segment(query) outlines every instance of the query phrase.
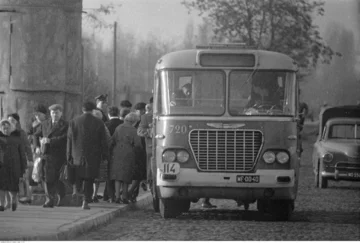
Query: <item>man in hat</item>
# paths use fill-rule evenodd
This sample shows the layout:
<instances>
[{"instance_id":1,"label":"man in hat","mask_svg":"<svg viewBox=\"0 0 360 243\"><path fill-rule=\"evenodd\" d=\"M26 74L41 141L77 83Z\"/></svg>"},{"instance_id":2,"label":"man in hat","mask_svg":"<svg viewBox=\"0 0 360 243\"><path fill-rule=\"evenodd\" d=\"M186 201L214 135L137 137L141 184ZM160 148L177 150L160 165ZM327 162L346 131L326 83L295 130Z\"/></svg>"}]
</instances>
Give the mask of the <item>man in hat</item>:
<instances>
[{"instance_id":1,"label":"man in hat","mask_svg":"<svg viewBox=\"0 0 360 243\"><path fill-rule=\"evenodd\" d=\"M99 119L92 115L92 111L97 108L93 102L85 102L82 107L83 114L70 121L67 137L67 162L75 167L77 180L81 181L81 184L84 184L84 198L82 208L85 209L90 209L88 204L92 201L93 191L93 186L95 178L98 178L101 161L109 161L109 148L106 133L106 128L103 122Z\"/></svg>"},{"instance_id":2,"label":"man in hat","mask_svg":"<svg viewBox=\"0 0 360 243\"><path fill-rule=\"evenodd\" d=\"M49 107L50 113L50 118L41 123L40 129L36 133L37 148L41 150L41 155L45 162L44 167L44 174L43 183L46 197L46 201L43 207L50 208L54 207L55 201L55 194L58 194L59 198L56 206L62 206L65 195L65 188L63 183L59 180L60 170L62 166L66 161L66 148L68 123L62 119L63 109L62 105L58 104L54 104Z\"/></svg>"},{"instance_id":3,"label":"man in hat","mask_svg":"<svg viewBox=\"0 0 360 243\"><path fill-rule=\"evenodd\" d=\"M100 95L96 97L95 96L96 104L96 109L100 110L102 113L102 118L103 122L107 122L108 120L108 118L106 114L107 106L107 95Z\"/></svg>"}]
</instances>

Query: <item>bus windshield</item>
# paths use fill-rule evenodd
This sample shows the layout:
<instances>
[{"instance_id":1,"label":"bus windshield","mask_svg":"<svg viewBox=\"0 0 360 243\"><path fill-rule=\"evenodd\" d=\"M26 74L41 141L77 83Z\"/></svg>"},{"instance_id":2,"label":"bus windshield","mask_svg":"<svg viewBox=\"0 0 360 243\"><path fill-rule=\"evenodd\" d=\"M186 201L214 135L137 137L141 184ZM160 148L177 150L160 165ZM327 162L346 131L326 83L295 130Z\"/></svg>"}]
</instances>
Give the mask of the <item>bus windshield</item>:
<instances>
[{"instance_id":1,"label":"bus windshield","mask_svg":"<svg viewBox=\"0 0 360 243\"><path fill-rule=\"evenodd\" d=\"M225 111L225 81L226 79L225 72L218 70L167 70L161 72L161 80L162 90L164 90L162 97L162 103L165 104L164 111L166 114L187 115L222 115Z\"/></svg>"},{"instance_id":2,"label":"bus windshield","mask_svg":"<svg viewBox=\"0 0 360 243\"><path fill-rule=\"evenodd\" d=\"M199 70L191 69L189 70L162 70L160 73L160 93L162 106L163 108L162 113L166 115L193 115L216 116L224 115L227 111L232 116L295 116L295 93L296 88L295 73L287 71L261 70L234 70L230 71L220 70Z\"/></svg>"},{"instance_id":3,"label":"bus windshield","mask_svg":"<svg viewBox=\"0 0 360 243\"><path fill-rule=\"evenodd\" d=\"M231 71L229 79L229 113L234 116L242 115L279 116L291 116L295 115L295 75L293 72L279 71L273 71Z\"/></svg>"}]
</instances>

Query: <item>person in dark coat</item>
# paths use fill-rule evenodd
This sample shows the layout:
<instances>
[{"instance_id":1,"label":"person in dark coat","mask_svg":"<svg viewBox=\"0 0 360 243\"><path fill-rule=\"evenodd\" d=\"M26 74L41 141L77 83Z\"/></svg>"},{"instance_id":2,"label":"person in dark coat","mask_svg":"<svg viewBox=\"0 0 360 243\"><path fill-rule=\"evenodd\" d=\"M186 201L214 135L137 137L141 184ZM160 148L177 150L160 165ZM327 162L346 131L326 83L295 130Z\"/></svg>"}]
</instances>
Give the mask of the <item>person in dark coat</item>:
<instances>
[{"instance_id":1,"label":"person in dark coat","mask_svg":"<svg viewBox=\"0 0 360 243\"><path fill-rule=\"evenodd\" d=\"M10 192L11 202L11 206L13 212L17 209L17 195L19 191L19 180L25 172L26 166L26 158L24 146L22 141L20 132L11 126L10 122L7 120L2 120L0 123L0 148L2 152L2 159L0 169L0 211L4 211L5 194Z\"/></svg>"},{"instance_id":2,"label":"person in dark coat","mask_svg":"<svg viewBox=\"0 0 360 243\"><path fill-rule=\"evenodd\" d=\"M105 124L109 131L111 136L114 134L115 130L119 125L123 123L123 122L124 121L119 118L120 113L119 108L115 107L116 106L112 106L108 108L109 120ZM110 200L110 202L115 202L115 181L108 178L106 182L103 195L104 195L103 200L106 201Z\"/></svg>"},{"instance_id":3,"label":"person in dark coat","mask_svg":"<svg viewBox=\"0 0 360 243\"><path fill-rule=\"evenodd\" d=\"M20 122L20 115L19 117L18 113L13 113L8 115L8 119L9 121L16 130L20 132L21 138L22 141L25 149L26 158L27 162L27 166L26 170L28 170L29 167L33 166L33 155L30 142L26 133L21 127ZM25 193L28 194L29 188L25 181L26 188ZM27 199L26 202L30 204L31 202L31 194L29 198L25 198ZM24 201L21 201L19 198L19 202L24 203ZM25 180L26 182L26 177Z\"/></svg>"},{"instance_id":4,"label":"person in dark coat","mask_svg":"<svg viewBox=\"0 0 360 243\"><path fill-rule=\"evenodd\" d=\"M99 119L93 116L92 111L97 108L93 102L87 102L83 104L83 114L73 119L69 124L67 140L67 160L69 164L74 166L77 179L84 183L84 197L82 207L84 209L90 209L88 203L91 202L93 193L93 185L94 181L99 175L99 170L101 161L109 161L109 150L104 123Z\"/></svg>"},{"instance_id":5,"label":"person in dark coat","mask_svg":"<svg viewBox=\"0 0 360 243\"><path fill-rule=\"evenodd\" d=\"M109 120L106 114L107 106L107 95L100 95L96 97L95 96L96 105L96 109L101 111L102 115L102 119L104 123L108 121Z\"/></svg>"},{"instance_id":6,"label":"person in dark coat","mask_svg":"<svg viewBox=\"0 0 360 243\"><path fill-rule=\"evenodd\" d=\"M129 194L131 195L131 202L135 202L137 197L139 193L139 189L140 185L141 184L144 190L147 190L146 184L141 182L146 180L146 160L145 139L144 137L140 137L141 141L141 145L136 147L135 146L136 156L136 161L134 169L133 180L132 184L129 190ZM138 102L134 107L135 111L139 118L144 114L145 114L145 111L146 103L142 102ZM138 129L140 122L140 118L139 121L135 124L135 128Z\"/></svg>"},{"instance_id":7,"label":"person in dark coat","mask_svg":"<svg viewBox=\"0 0 360 243\"><path fill-rule=\"evenodd\" d=\"M35 150L36 150L36 146L39 142L34 135L40 128L41 122L45 121L47 118L47 109L44 105L40 104L38 104L38 105L34 107L34 116L29 125L27 130L28 140L29 140L33 156L32 160L30 161L35 161L36 158L40 156L40 154L37 154ZM32 200L32 197L33 189L39 184L32 179L33 164L29 163L24 175L25 179L26 189L26 196L22 198L19 199L19 202L22 203L31 204Z\"/></svg>"},{"instance_id":8,"label":"person in dark coat","mask_svg":"<svg viewBox=\"0 0 360 243\"><path fill-rule=\"evenodd\" d=\"M59 179L61 168L66 161L66 140L68 124L62 117L63 107L59 104L54 104L49 107L51 117L42 123L39 131L35 133L35 136L39 142L36 148L41 150L41 156L44 161L43 170L44 174L43 183L46 197L46 201L43 207L48 208L54 207L55 194L58 194L60 198L57 203L57 206L62 206L65 195L65 186Z\"/></svg>"},{"instance_id":9,"label":"person in dark coat","mask_svg":"<svg viewBox=\"0 0 360 243\"><path fill-rule=\"evenodd\" d=\"M116 128L115 132L112 137L111 150L112 159L110 166L110 179L115 181L115 189L116 203L122 203L128 204L128 185L133 181L133 175L135 167L136 159L136 152L135 147L141 146L141 142L140 138L137 134L136 129L134 126L139 120L138 114L131 112L124 119L124 123L120 125ZM120 199L120 187L122 187L122 195Z\"/></svg>"},{"instance_id":10,"label":"person in dark coat","mask_svg":"<svg viewBox=\"0 0 360 243\"><path fill-rule=\"evenodd\" d=\"M145 139L146 153L146 177L149 187L151 187L152 183L151 163L152 151L152 128L153 120L152 122L153 117L152 108L152 104L147 104L145 108L146 108L146 112L141 117L140 123L138 129L138 135L144 138Z\"/></svg>"}]
</instances>

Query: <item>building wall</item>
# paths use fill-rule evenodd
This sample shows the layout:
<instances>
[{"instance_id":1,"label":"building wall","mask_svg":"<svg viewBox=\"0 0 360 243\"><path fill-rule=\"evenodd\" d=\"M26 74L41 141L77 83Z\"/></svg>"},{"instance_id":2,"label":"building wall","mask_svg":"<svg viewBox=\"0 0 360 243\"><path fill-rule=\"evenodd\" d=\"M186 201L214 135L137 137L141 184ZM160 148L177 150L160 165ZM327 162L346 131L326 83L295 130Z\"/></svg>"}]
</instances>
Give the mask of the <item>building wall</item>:
<instances>
[{"instance_id":1,"label":"building wall","mask_svg":"<svg viewBox=\"0 0 360 243\"><path fill-rule=\"evenodd\" d=\"M62 104L65 109L65 118L69 119L81 111L81 81L82 77L81 44L81 22L82 0L0 0L0 10L16 11L11 13L0 12L0 116L3 117L12 112L18 112L22 120L22 125L25 125L25 120L31 116L35 104L41 103L47 106L56 103Z\"/></svg>"}]
</instances>

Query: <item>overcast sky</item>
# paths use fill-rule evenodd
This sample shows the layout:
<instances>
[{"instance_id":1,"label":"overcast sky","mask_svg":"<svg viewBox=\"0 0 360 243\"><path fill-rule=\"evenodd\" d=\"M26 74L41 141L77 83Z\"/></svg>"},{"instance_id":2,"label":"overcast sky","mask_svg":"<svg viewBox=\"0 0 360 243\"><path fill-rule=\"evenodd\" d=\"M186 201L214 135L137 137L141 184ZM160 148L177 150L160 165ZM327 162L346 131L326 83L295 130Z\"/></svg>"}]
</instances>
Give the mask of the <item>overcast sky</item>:
<instances>
[{"instance_id":1,"label":"overcast sky","mask_svg":"<svg viewBox=\"0 0 360 243\"><path fill-rule=\"evenodd\" d=\"M83 5L84 9L89 8L98 8L102 4L106 4L111 2L115 4L121 4L121 7L117 8L117 16L107 17L107 21L112 22L117 20L120 27L127 32L132 32L139 36L146 38L149 32L157 35L163 38L182 38L187 23L191 20L196 23L200 23L200 18L194 12L189 16L187 9L181 4L182 0L83 0ZM360 28L358 24L360 20L356 18L357 10L355 2L360 0L325 0L325 16L317 19L317 22L320 26L322 31L326 28L328 24L334 21L344 24L348 28L352 30L356 30L356 36L358 40L360 38L358 33Z\"/></svg>"}]
</instances>

